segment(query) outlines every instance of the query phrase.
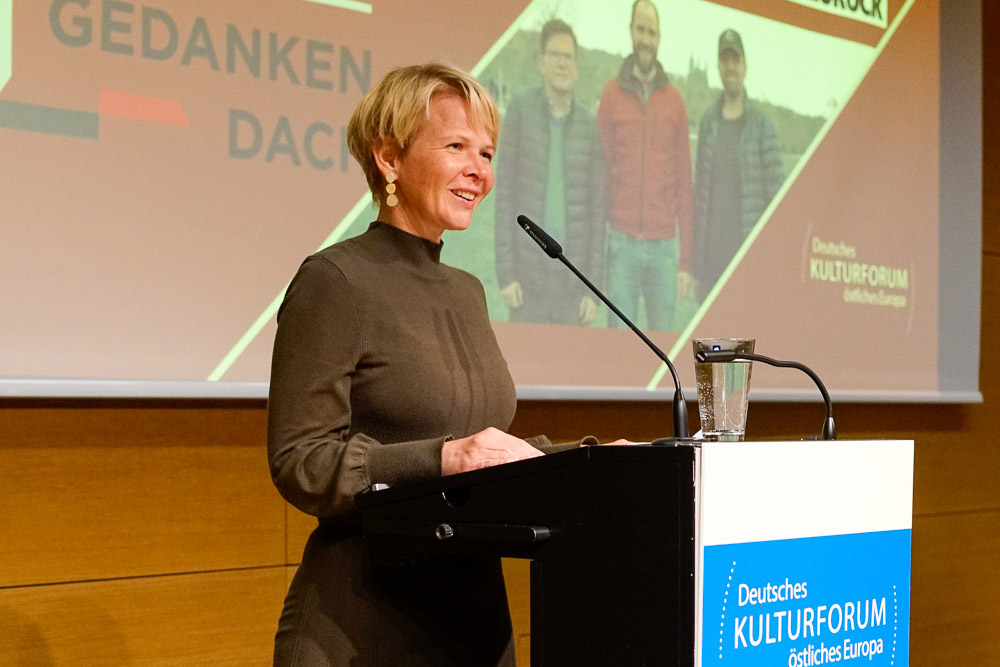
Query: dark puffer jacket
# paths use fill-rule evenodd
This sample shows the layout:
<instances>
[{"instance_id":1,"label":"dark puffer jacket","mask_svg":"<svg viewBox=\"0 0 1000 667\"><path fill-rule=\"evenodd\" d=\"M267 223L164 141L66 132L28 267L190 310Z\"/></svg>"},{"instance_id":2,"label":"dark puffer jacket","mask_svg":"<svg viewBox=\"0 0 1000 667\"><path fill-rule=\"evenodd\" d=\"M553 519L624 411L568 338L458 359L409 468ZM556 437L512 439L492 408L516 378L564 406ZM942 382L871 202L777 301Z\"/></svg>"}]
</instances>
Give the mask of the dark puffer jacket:
<instances>
[{"instance_id":1,"label":"dark puffer jacket","mask_svg":"<svg viewBox=\"0 0 1000 667\"><path fill-rule=\"evenodd\" d=\"M740 139L741 214L739 222L743 239L748 234L782 185L785 177L776 131L772 121L748 98L744 98L744 124ZM707 246L706 237L713 233L708 224L714 151L722 118L722 96L719 100L704 113L699 126L696 170L694 186L695 210L694 271L699 280L712 276L701 276L700 268L713 263L705 255Z\"/></svg>"},{"instance_id":2,"label":"dark puffer jacket","mask_svg":"<svg viewBox=\"0 0 1000 667\"><path fill-rule=\"evenodd\" d=\"M548 99L542 87L528 91L512 100L505 113L498 152L495 194L496 200L495 246L498 283L501 290L513 281L537 284L546 261L536 244L516 225L516 215L523 214L544 225L550 141L550 112ZM566 209L566 237L563 245L564 255L597 285L603 284L605 229L605 207L602 193L603 185L602 151L594 115L575 100L564 125L563 150L563 167ZM581 284L578 295L590 294Z\"/></svg>"}]
</instances>

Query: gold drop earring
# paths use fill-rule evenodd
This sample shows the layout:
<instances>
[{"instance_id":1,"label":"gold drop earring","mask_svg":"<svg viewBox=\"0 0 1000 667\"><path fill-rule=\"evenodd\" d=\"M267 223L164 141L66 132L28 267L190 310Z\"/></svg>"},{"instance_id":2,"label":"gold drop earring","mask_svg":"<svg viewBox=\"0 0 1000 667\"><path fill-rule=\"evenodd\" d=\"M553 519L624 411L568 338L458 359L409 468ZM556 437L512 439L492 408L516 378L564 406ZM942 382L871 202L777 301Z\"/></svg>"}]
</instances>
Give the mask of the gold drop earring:
<instances>
[{"instance_id":1,"label":"gold drop earring","mask_svg":"<svg viewBox=\"0 0 1000 667\"><path fill-rule=\"evenodd\" d=\"M394 207L398 204L398 199L395 194L396 190L396 184L395 186L396 176L394 173L388 173L386 177L387 182L385 188L387 194L386 201L387 206Z\"/></svg>"}]
</instances>

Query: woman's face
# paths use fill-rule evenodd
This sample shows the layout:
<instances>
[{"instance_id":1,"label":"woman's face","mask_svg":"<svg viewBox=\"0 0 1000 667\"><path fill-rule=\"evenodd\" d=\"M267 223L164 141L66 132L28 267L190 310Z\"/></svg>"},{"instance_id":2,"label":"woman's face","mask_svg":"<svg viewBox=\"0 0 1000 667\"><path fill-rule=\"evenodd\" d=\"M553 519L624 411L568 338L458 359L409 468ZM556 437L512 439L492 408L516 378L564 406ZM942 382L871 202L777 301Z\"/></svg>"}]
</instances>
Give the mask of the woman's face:
<instances>
[{"instance_id":1,"label":"woman's face","mask_svg":"<svg viewBox=\"0 0 1000 667\"><path fill-rule=\"evenodd\" d=\"M495 147L487 129L473 125L466 100L456 95L442 94L432 97L428 117L408 149L394 161L398 202L397 206L388 210L392 225L437 243L445 230L464 230L470 225L474 210L492 188L494 181L492 163Z\"/></svg>"}]
</instances>

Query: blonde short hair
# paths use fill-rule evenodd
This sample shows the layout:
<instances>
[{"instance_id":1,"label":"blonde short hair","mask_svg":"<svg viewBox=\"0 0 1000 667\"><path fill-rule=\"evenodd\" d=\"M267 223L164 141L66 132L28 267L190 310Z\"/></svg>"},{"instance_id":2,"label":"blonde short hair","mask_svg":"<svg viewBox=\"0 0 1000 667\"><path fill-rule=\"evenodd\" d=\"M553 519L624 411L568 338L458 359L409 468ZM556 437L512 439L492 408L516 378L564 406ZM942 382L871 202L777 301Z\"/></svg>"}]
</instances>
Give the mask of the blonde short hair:
<instances>
[{"instance_id":1,"label":"blonde short hair","mask_svg":"<svg viewBox=\"0 0 1000 667\"><path fill-rule=\"evenodd\" d=\"M347 127L347 141L350 152L362 167L376 203L380 201L385 180L374 159L373 150L378 139L393 141L403 153L412 142L430 113L430 102L436 94L454 94L468 101L472 122L486 129L495 145L498 137L500 120L496 104L484 86L470 75L454 67L437 62L397 68L386 73L363 98L351 117Z\"/></svg>"}]
</instances>

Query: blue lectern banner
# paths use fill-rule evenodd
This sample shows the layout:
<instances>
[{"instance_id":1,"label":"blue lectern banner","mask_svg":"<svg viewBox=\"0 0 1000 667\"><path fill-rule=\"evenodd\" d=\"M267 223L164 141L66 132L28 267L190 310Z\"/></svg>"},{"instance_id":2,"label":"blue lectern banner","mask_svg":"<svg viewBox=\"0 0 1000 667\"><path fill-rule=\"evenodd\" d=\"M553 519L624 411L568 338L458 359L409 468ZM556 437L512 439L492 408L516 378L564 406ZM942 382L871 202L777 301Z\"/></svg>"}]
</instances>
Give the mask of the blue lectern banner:
<instances>
[{"instance_id":1,"label":"blue lectern banner","mask_svg":"<svg viewBox=\"0 0 1000 667\"><path fill-rule=\"evenodd\" d=\"M703 566L704 580L702 666L805 667L847 662L854 665L908 665L911 529L854 534L705 546Z\"/></svg>"}]
</instances>

